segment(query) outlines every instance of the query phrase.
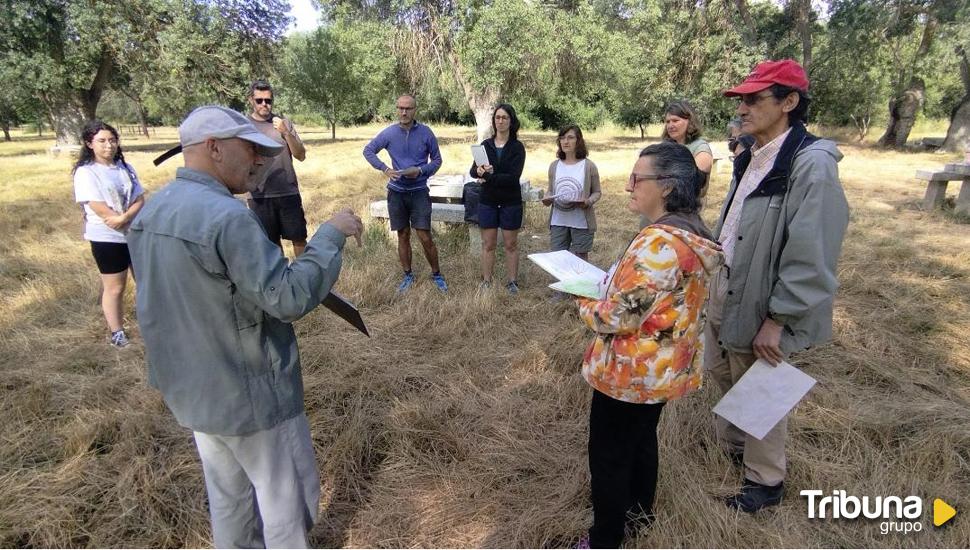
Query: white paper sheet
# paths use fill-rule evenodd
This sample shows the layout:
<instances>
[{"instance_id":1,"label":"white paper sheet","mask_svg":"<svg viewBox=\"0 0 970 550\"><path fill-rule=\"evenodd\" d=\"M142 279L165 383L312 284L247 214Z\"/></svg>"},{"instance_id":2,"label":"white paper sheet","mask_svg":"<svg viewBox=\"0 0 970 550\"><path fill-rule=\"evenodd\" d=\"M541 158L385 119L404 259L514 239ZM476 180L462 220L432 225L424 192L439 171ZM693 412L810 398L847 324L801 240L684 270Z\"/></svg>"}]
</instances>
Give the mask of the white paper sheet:
<instances>
[{"instance_id":1,"label":"white paper sheet","mask_svg":"<svg viewBox=\"0 0 970 550\"><path fill-rule=\"evenodd\" d=\"M528 254L528 258L549 273L559 280L584 279L599 282L606 276L606 272L592 264L585 261L568 251L563 250L553 252Z\"/></svg>"},{"instance_id":2,"label":"white paper sheet","mask_svg":"<svg viewBox=\"0 0 970 550\"><path fill-rule=\"evenodd\" d=\"M786 415L790 412L815 384L816 380L786 362L781 363L774 367L759 358L713 408L713 412L747 433L760 440Z\"/></svg>"},{"instance_id":3,"label":"white paper sheet","mask_svg":"<svg viewBox=\"0 0 970 550\"><path fill-rule=\"evenodd\" d=\"M483 145L477 144L471 145L471 150L474 161L477 166L484 166L489 164L489 163L486 151Z\"/></svg>"}]
</instances>

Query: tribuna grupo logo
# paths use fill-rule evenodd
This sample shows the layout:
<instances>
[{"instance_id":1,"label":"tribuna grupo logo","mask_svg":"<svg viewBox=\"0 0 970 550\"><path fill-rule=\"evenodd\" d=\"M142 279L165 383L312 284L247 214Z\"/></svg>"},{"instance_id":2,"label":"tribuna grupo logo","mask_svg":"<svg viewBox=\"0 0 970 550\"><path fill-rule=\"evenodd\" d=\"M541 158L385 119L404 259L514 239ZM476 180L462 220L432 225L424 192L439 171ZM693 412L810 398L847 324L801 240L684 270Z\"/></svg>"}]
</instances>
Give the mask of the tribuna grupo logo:
<instances>
[{"instance_id":1,"label":"tribuna grupo logo","mask_svg":"<svg viewBox=\"0 0 970 550\"><path fill-rule=\"evenodd\" d=\"M807 498L808 514L809 519L850 519L864 518L872 520L882 520L879 525L881 534L898 533L905 534L922 531L923 498L915 496L900 497L896 496L859 496L849 495L843 490L834 490L831 495L823 496L824 492L820 490L801 490L800 495ZM955 509L941 499L935 499L933 509L933 523L938 527L950 520L956 513Z\"/></svg>"}]
</instances>

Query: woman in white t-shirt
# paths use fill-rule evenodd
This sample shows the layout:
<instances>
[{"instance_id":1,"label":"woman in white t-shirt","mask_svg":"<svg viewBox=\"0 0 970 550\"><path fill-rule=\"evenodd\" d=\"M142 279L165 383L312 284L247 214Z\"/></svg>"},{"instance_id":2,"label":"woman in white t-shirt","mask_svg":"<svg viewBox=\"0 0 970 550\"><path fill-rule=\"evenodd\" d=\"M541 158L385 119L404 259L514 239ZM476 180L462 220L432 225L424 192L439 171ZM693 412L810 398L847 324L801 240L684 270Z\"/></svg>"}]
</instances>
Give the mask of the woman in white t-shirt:
<instances>
[{"instance_id":1,"label":"woman in white t-shirt","mask_svg":"<svg viewBox=\"0 0 970 550\"><path fill-rule=\"evenodd\" d=\"M542 203L547 206L552 206L550 217L550 247L552 251L568 250L586 261L592 247L596 224L594 205L601 197L600 179L596 165L587 158L588 152L580 127L573 125L569 125L560 130L557 140L557 160L552 162L548 170L548 182L547 191Z\"/></svg>"},{"instance_id":2,"label":"woman in white t-shirt","mask_svg":"<svg viewBox=\"0 0 970 550\"><path fill-rule=\"evenodd\" d=\"M131 262L125 236L128 227L144 203L143 190L132 167L124 161L116 129L101 121L95 120L87 123L82 132L83 145L73 171L75 199L82 207L84 214L84 239L90 241L92 252L100 273L103 287L101 304L110 333L110 344L118 348L125 348L129 343L123 324L122 307L128 272Z\"/></svg>"}]
</instances>

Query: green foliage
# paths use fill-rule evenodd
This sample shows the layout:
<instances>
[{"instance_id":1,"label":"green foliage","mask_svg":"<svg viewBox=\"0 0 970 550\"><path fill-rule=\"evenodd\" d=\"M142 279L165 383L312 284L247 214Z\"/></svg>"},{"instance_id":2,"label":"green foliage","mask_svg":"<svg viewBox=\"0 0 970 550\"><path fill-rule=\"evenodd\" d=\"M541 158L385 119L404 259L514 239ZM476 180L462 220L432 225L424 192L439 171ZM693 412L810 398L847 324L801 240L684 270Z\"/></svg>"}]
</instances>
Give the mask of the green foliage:
<instances>
[{"instance_id":1,"label":"green foliage","mask_svg":"<svg viewBox=\"0 0 970 550\"><path fill-rule=\"evenodd\" d=\"M15 79L46 110L57 131L59 141L72 135L84 118L94 116L103 91L109 86L121 89L172 123L196 105L208 102L237 103L246 83L256 74L272 74L276 46L288 22L286 0L265 0L255 3L232 0L43 0L32 1L2 0L5 16L0 21L0 64L8 67L5 75Z\"/></svg>"},{"instance_id":2,"label":"green foliage","mask_svg":"<svg viewBox=\"0 0 970 550\"><path fill-rule=\"evenodd\" d=\"M456 52L465 70L468 83L475 89L491 89L506 93L527 94L543 94L554 77L552 61L555 55L555 43L549 16L544 9L533 4L514 0L496 0L492 5L483 8L478 12L473 24L462 29L456 33Z\"/></svg>"},{"instance_id":3,"label":"green foliage","mask_svg":"<svg viewBox=\"0 0 970 550\"><path fill-rule=\"evenodd\" d=\"M378 113L380 104L388 96L393 67L386 59L386 51L390 29L381 23L366 22L350 25L339 22L333 25L319 28L309 34L292 36L288 41L283 58L282 71L283 86L305 109L320 112L332 127L371 117Z\"/></svg>"}]
</instances>

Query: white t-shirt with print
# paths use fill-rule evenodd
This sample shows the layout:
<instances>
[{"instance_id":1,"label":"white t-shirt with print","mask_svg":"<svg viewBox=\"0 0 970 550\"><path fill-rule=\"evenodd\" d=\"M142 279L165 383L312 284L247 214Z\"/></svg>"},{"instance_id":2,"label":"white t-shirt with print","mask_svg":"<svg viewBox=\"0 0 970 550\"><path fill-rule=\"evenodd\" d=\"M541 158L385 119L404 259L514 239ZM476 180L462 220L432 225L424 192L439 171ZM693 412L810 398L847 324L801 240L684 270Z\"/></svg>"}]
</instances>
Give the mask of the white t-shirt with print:
<instances>
[{"instance_id":1,"label":"white t-shirt with print","mask_svg":"<svg viewBox=\"0 0 970 550\"><path fill-rule=\"evenodd\" d=\"M584 159L570 166L560 160L557 165L555 173L554 195L558 197L553 203L553 209L550 225L583 229L588 228L585 210L568 202L586 199L583 194L586 160Z\"/></svg>"},{"instance_id":2,"label":"white t-shirt with print","mask_svg":"<svg viewBox=\"0 0 970 550\"><path fill-rule=\"evenodd\" d=\"M76 168L74 176L75 201L83 205L85 216L85 230L83 236L87 241L121 243L127 242L124 234L107 226L102 218L95 213L87 203L91 201L106 202L110 207L110 202L102 193L98 183L98 179L114 186L120 196L124 198L124 182L121 171L125 169L118 165L107 166L93 162ZM144 193L143 189L132 171L132 181L131 202Z\"/></svg>"}]
</instances>

